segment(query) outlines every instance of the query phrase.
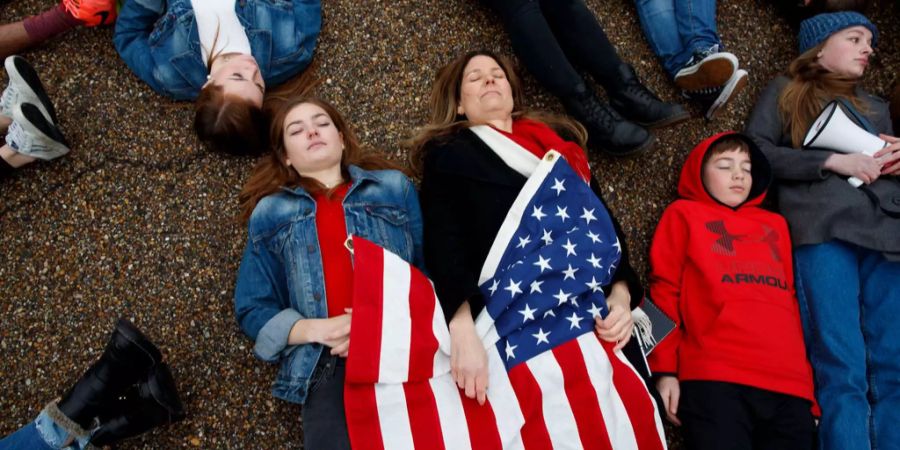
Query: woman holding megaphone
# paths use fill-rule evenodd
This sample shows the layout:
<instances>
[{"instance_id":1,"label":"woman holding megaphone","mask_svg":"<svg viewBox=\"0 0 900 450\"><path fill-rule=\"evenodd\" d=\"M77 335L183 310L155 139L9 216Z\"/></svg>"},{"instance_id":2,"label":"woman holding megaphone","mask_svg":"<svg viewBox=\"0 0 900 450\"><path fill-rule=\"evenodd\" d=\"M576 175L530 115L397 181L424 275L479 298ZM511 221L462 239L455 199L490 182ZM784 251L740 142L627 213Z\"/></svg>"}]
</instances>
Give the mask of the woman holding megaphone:
<instances>
[{"instance_id":1,"label":"woman holding megaphone","mask_svg":"<svg viewBox=\"0 0 900 450\"><path fill-rule=\"evenodd\" d=\"M795 280L809 356L815 373L817 399L821 407L820 447L824 449L855 449L890 448L900 441L900 338L900 328L893 319L900 316L900 190L900 142L893 134L886 102L863 91L858 85L877 42L877 28L863 15L851 12L820 14L802 22L799 37L800 56L789 65L788 76L778 77L763 91L748 122L746 132L754 138L771 163L778 182L778 207L789 223L794 246ZM878 135L888 145L873 154L859 153L866 149L853 149L861 143L851 139L844 148L804 148L806 132L831 100L840 100L856 119L851 125ZM855 176L864 183L859 189L847 181Z\"/></svg>"}]
</instances>

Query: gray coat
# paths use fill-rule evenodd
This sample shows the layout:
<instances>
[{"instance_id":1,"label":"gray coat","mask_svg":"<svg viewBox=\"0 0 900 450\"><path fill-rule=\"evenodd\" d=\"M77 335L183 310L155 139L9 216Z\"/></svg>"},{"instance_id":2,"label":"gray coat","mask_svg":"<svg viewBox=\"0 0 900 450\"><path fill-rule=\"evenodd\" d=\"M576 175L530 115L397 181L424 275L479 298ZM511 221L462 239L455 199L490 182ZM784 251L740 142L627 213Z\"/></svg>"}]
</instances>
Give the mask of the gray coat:
<instances>
[{"instance_id":1,"label":"gray coat","mask_svg":"<svg viewBox=\"0 0 900 450\"><path fill-rule=\"evenodd\" d=\"M777 104L780 94L789 81L787 77L781 76L772 81L762 92L746 125L745 133L753 138L769 160L778 183L777 194L779 211L789 222L794 247L838 239L881 252L890 260L900 260L900 182L896 176L883 176L870 185L858 189L851 186L846 178L823 168L825 161L833 152L818 150L800 150L792 147L789 134L784 131ZM888 106L884 100L859 90L859 95L868 107L867 118L879 133L893 135Z\"/></svg>"}]
</instances>

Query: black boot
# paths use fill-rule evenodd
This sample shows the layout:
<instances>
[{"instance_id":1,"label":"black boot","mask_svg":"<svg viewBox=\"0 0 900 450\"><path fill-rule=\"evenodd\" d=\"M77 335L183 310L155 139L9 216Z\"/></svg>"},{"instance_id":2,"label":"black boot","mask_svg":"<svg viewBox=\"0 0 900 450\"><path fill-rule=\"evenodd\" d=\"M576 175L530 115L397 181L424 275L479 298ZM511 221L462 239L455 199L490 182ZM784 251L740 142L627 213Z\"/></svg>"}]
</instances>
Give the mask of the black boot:
<instances>
[{"instance_id":1,"label":"black boot","mask_svg":"<svg viewBox=\"0 0 900 450\"><path fill-rule=\"evenodd\" d=\"M669 126L690 119L690 114L679 104L662 101L641 83L631 66L627 64L621 64L617 70L619 76L620 84L614 89L609 89L608 94L612 107L625 117L643 126L650 128L657 128Z\"/></svg>"},{"instance_id":2,"label":"black boot","mask_svg":"<svg viewBox=\"0 0 900 450\"><path fill-rule=\"evenodd\" d=\"M593 92L588 90L584 85L578 85L576 89L576 94L570 97L561 99L568 112L585 127L588 133L588 145L592 148L602 151L614 156L625 156L641 152L650 148L655 141L653 135L644 128L632 122L626 120L607 104L600 101Z\"/></svg>"},{"instance_id":3,"label":"black boot","mask_svg":"<svg viewBox=\"0 0 900 450\"><path fill-rule=\"evenodd\" d=\"M125 319L120 318L103 354L84 374L81 378L63 397L58 404L59 410L66 416L86 429L90 429L94 419L104 411L113 399L124 392L127 388L143 379L151 368L160 363L162 356L157 347L138 330L135 326Z\"/></svg>"},{"instance_id":4,"label":"black boot","mask_svg":"<svg viewBox=\"0 0 900 450\"><path fill-rule=\"evenodd\" d=\"M100 447L142 434L156 427L183 420L185 416L184 408L179 398L174 380L167 365L163 363L156 366L145 381L132 387L118 400L114 404L108 414L99 416L101 424L91 437L91 444Z\"/></svg>"}]
</instances>

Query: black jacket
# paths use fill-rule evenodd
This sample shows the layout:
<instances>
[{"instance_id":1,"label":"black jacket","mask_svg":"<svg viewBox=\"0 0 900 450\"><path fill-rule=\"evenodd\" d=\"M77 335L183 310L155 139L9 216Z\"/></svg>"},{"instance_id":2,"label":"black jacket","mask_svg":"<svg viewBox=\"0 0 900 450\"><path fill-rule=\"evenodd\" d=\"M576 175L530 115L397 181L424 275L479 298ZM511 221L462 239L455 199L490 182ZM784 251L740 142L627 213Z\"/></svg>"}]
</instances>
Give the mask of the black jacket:
<instances>
[{"instance_id":1,"label":"black jacket","mask_svg":"<svg viewBox=\"0 0 900 450\"><path fill-rule=\"evenodd\" d=\"M446 320L450 320L463 302L469 300L473 316L477 316L485 305L477 284L481 269L493 242L511 206L526 182L526 178L508 166L483 141L467 129L450 136L436 139L427 144L420 198L423 213L425 265L434 283ZM615 229L622 245L622 256L613 281L626 280L631 294L632 308L639 304L643 296L643 289L637 275L629 264L627 246L620 226L610 211ZM591 187L602 203L601 190L592 176ZM609 285L603 290L609 293Z\"/></svg>"}]
</instances>

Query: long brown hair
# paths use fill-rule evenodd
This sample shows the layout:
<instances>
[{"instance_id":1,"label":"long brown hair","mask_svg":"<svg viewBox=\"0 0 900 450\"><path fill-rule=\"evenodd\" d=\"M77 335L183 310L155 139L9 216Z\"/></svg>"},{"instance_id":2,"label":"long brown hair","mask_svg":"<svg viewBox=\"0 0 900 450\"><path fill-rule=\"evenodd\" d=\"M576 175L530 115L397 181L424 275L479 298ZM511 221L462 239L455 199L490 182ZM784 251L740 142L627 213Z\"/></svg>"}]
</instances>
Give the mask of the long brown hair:
<instances>
[{"instance_id":1,"label":"long brown hair","mask_svg":"<svg viewBox=\"0 0 900 450\"><path fill-rule=\"evenodd\" d=\"M495 60L504 72L511 87L513 102L512 117L517 118L527 118L545 123L558 132L577 141L584 149L586 142L587 134L583 126L569 118L528 111L524 108L524 90L520 79L515 72L513 65L509 59L488 50L475 50L458 57L439 70L433 83L430 102L430 116L428 124L420 128L414 137L406 143L410 148L410 165L417 176L422 174L425 156L425 145L431 140L452 134L473 124L463 115L458 114L463 74L465 68L471 59L477 56L486 56Z\"/></svg>"},{"instance_id":2,"label":"long brown hair","mask_svg":"<svg viewBox=\"0 0 900 450\"><path fill-rule=\"evenodd\" d=\"M300 187L311 193L329 191L323 184L312 178L302 176L286 162L287 156L284 144L284 123L287 116L294 108L302 104L313 104L323 109L331 119L338 131L342 134L344 147L340 165L342 174L345 180L350 180L348 166L354 165L366 170L399 169L398 165L386 159L376 152L363 149L347 122L334 106L322 99L312 96L296 96L283 102L275 112L270 125L270 140L272 144L272 151L264 156L256 165L250 177L243 187L239 195L240 209L240 220L244 222L248 221L257 203L266 196L277 192L282 188Z\"/></svg>"},{"instance_id":3,"label":"long brown hair","mask_svg":"<svg viewBox=\"0 0 900 450\"><path fill-rule=\"evenodd\" d=\"M194 128L199 139L214 150L235 155L261 155L268 147L266 136L267 123L266 116L261 107L246 99L236 96L225 94L223 87L211 83L203 87L196 101L195 107Z\"/></svg>"},{"instance_id":4,"label":"long brown hair","mask_svg":"<svg viewBox=\"0 0 900 450\"><path fill-rule=\"evenodd\" d=\"M867 109L856 94L857 79L848 78L831 72L818 63L818 56L824 47L825 41L798 56L789 66L788 73L791 79L782 92L778 100L779 113L786 133L790 135L793 147L800 148L808 129L828 102L837 98L847 99L861 114L868 113Z\"/></svg>"}]
</instances>

